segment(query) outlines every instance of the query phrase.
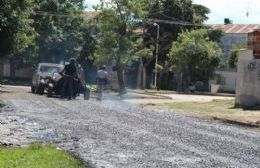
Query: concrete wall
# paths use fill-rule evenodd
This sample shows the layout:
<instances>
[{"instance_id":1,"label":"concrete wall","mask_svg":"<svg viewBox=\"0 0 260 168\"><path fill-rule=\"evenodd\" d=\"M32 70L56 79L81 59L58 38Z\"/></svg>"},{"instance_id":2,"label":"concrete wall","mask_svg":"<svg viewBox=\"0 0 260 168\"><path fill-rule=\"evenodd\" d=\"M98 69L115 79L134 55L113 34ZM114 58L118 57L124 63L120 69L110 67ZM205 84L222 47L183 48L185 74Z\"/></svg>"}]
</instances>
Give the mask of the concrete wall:
<instances>
[{"instance_id":1,"label":"concrete wall","mask_svg":"<svg viewBox=\"0 0 260 168\"><path fill-rule=\"evenodd\" d=\"M258 59L254 59L252 50L246 50L240 52L238 60L238 73L236 85L236 103L237 105L250 107L260 105L260 60Z\"/></svg>"},{"instance_id":2,"label":"concrete wall","mask_svg":"<svg viewBox=\"0 0 260 168\"><path fill-rule=\"evenodd\" d=\"M17 79L18 78L27 79L31 79L33 74L33 69L29 67L30 68L24 68L16 70L16 73L15 71L16 74Z\"/></svg>"},{"instance_id":3,"label":"concrete wall","mask_svg":"<svg viewBox=\"0 0 260 168\"><path fill-rule=\"evenodd\" d=\"M15 72L16 78L25 79L31 79L32 77L33 72L32 68L28 67L29 68L21 68L16 70ZM10 76L10 64L8 63L4 63L6 64L1 64L0 67L0 76L2 75L4 77L9 78Z\"/></svg>"},{"instance_id":4,"label":"concrete wall","mask_svg":"<svg viewBox=\"0 0 260 168\"><path fill-rule=\"evenodd\" d=\"M10 77L10 64L4 64L3 67L3 76L6 77Z\"/></svg>"},{"instance_id":5,"label":"concrete wall","mask_svg":"<svg viewBox=\"0 0 260 168\"><path fill-rule=\"evenodd\" d=\"M237 72L234 70L229 70L221 71L223 70L218 70L216 71L215 72L215 73L221 75L223 77L224 81L223 85L221 86L221 90L225 92L235 92L236 88Z\"/></svg>"}]
</instances>

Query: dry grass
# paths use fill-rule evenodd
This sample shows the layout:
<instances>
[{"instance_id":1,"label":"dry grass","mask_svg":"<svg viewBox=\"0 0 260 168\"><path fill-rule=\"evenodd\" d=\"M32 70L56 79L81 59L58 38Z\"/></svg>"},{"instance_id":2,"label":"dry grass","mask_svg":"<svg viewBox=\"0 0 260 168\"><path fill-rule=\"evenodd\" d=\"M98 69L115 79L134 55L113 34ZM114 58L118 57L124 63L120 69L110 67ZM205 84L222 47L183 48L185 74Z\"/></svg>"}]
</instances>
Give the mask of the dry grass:
<instances>
[{"instance_id":1,"label":"dry grass","mask_svg":"<svg viewBox=\"0 0 260 168\"><path fill-rule=\"evenodd\" d=\"M160 104L153 106L156 108L173 110L182 111L191 114L199 116L209 117L222 120L244 124L255 126L260 126L260 110L245 110L241 108L235 108L234 105L234 100L214 100L210 102L184 102L176 103Z\"/></svg>"}]
</instances>

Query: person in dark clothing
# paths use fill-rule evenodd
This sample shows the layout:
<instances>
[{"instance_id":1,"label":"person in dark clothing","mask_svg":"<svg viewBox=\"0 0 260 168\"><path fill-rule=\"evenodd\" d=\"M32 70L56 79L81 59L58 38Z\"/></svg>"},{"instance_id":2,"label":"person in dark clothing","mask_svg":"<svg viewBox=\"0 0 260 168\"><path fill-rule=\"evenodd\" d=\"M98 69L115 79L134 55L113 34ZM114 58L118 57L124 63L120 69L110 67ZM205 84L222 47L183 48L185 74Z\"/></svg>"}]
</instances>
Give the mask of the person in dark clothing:
<instances>
[{"instance_id":1,"label":"person in dark clothing","mask_svg":"<svg viewBox=\"0 0 260 168\"><path fill-rule=\"evenodd\" d=\"M76 64L76 60L72 58L70 61L70 64L66 65L62 71L59 73L63 74L64 78L64 82L62 88L62 98L63 98L67 97L70 101L73 95L73 84L74 78L77 78L77 71Z\"/></svg>"}]
</instances>

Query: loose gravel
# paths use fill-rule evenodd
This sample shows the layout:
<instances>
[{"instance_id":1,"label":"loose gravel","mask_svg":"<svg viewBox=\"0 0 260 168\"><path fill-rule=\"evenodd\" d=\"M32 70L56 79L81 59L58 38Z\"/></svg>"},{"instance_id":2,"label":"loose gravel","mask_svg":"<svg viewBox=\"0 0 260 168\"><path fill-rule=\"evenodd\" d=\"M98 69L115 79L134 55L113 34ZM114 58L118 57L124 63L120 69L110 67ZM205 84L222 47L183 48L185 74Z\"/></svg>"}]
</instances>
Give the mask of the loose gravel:
<instances>
[{"instance_id":1,"label":"loose gravel","mask_svg":"<svg viewBox=\"0 0 260 168\"><path fill-rule=\"evenodd\" d=\"M69 101L30 94L27 88L5 88L14 92L1 93L0 97L7 105L0 112L0 144L5 145L13 145L17 146L24 145L37 141L55 144L61 148L70 151L74 153L95 167L104 167L109 168L120 167L127 167L131 168L142 167L155 167L206 168L211 167L260 168L260 133L257 131L238 126L213 121L209 121L188 117L175 113L163 111L155 111L132 106L115 99L107 99L102 102L96 102L95 100L85 101L81 99Z\"/></svg>"}]
</instances>

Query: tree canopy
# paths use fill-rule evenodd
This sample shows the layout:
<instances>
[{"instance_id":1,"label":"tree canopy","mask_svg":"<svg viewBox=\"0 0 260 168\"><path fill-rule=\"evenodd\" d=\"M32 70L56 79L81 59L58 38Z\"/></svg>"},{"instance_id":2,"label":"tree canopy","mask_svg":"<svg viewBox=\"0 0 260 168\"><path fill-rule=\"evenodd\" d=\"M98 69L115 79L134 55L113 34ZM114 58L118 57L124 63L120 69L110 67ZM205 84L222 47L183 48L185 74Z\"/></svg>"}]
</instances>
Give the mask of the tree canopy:
<instances>
[{"instance_id":1,"label":"tree canopy","mask_svg":"<svg viewBox=\"0 0 260 168\"><path fill-rule=\"evenodd\" d=\"M21 1L15 0L17 1L9 0L1 0L0 3L0 44L1 42L0 49L0 56L8 56L14 58L23 53L29 48L34 46L37 35L33 26L33 20L31 17L33 4L33 0L25 0Z\"/></svg>"},{"instance_id":2,"label":"tree canopy","mask_svg":"<svg viewBox=\"0 0 260 168\"><path fill-rule=\"evenodd\" d=\"M187 82L194 82L198 80L204 81L208 80L209 77L216 66L218 66L219 60L220 55L221 56L222 52L217 43L211 40L208 35L208 30L202 29L198 29L200 30L185 31L180 34L176 42L173 42L169 55L168 55L173 64L173 68L179 70L183 73L185 77Z\"/></svg>"},{"instance_id":3,"label":"tree canopy","mask_svg":"<svg viewBox=\"0 0 260 168\"><path fill-rule=\"evenodd\" d=\"M79 57L82 49L82 43L84 43L83 34L81 30L85 28L84 19L82 16L82 12L84 8L83 4L83 0L68 0L64 1L56 0L36 0L37 4L35 7L36 14L34 18L35 22L34 25L36 30L40 36L37 40L39 47L39 61L46 61L59 62L63 60L67 60L72 57Z\"/></svg>"},{"instance_id":4,"label":"tree canopy","mask_svg":"<svg viewBox=\"0 0 260 168\"><path fill-rule=\"evenodd\" d=\"M142 47L142 38L139 37L136 31L139 28L138 21L140 18L144 18L146 14L145 7L145 1L133 0L113 0L109 1L103 1L97 8L100 12L98 19L97 27L98 29L96 51L95 49L94 59L97 64L101 64L114 65L117 70L119 84L121 93L125 91L125 83L123 74L124 72L125 66L142 54L142 53L147 52L147 48ZM141 53L140 50L145 50Z\"/></svg>"}]
</instances>

